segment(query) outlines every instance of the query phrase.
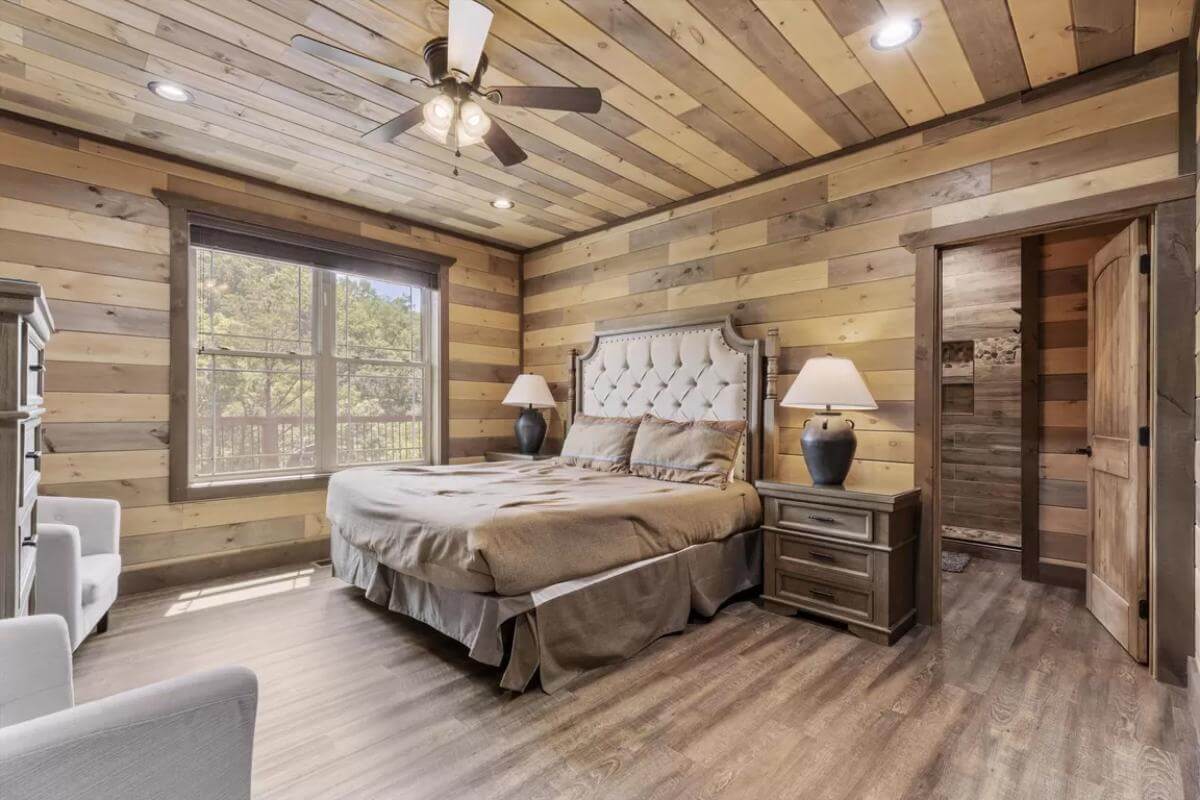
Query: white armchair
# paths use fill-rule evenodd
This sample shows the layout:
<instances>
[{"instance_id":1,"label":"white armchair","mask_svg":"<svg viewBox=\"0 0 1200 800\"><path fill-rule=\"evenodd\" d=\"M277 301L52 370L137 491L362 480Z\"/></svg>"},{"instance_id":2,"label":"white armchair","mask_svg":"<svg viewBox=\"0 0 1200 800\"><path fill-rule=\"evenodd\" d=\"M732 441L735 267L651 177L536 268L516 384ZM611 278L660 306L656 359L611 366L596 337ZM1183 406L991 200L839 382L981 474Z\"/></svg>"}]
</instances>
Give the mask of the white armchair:
<instances>
[{"instance_id":1,"label":"white armchair","mask_svg":"<svg viewBox=\"0 0 1200 800\"><path fill-rule=\"evenodd\" d=\"M121 565L119 550L120 504L113 500L42 496L38 501L38 535L34 609L39 614L57 614L66 621L72 649L76 649L94 628L102 634L107 628L107 613L116 598Z\"/></svg>"},{"instance_id":2,"label":"white armchair","mask_svg":"<svg viewBox=\"0 0 1200 800\"><path fill-rule=\"evenodd\" d=\"M64 620L57 616L38 615L0 621L0 798L7 800L77 800L248 800L251 796L251 764L258 689L254 673L242 667L227 667L158 683L74 707L71 671L72 653Z\"/></svg>"}]
</instances>

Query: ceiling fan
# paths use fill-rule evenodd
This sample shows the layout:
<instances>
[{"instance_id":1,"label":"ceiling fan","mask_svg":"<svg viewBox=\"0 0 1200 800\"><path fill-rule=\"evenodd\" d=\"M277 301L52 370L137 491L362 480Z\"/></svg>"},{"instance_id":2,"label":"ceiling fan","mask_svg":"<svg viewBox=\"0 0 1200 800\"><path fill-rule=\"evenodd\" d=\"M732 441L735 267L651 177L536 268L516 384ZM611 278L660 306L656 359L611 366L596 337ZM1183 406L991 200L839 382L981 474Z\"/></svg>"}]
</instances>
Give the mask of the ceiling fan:
<instances>
[{"instance_id":1,"label":"ceiling fan","mask_svg":"<svg viewBox=\"0 0 1200 800\"><path fill-rule=\"evenodd\" d=\"M294 36L291 41L292 48L326 60L363 69L389 79L415 83L438 91L437 96L364 134L361 141L373 144L389 142L414 126L435 140L453 146L456 156L461 156L460 148L483 142L504 166L513 166L528 156L474 98L478 97L501 105L592 113L601 109L601 92L595 88L560 86L484 86L481 82L488 65L484 47L494 15L490 9L474 0L449 0L449 36L432 39L425 45L423 55L429 74L429 80L414 76L400 69L302 35Z\"/></svg>"}]
</instances>

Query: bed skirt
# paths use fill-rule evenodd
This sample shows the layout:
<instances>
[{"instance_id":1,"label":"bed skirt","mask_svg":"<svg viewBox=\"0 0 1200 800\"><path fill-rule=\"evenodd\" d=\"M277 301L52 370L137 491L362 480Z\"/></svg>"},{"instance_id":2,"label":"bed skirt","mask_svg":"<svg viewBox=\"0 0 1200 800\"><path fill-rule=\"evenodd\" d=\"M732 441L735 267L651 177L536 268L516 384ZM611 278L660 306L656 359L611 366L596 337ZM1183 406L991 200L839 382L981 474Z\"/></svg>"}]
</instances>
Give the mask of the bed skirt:
<instances>
[{"instance_id":1,"label":"bed skirt","mask_svg":"<svg viewBox=\"0 0 1200 800\"><path fill-rule=\"evenodd\" d=\"M566 581L522 595L504 596L448 589L394 571L379 563L372 554L347 543L334 527L330 540L334 576L363 590L370 601L420 621L467 646L471 659L494 666L506 665L499 685L512 691L523 692L539 672L542 689L551 694L587 670L627 659L664 635L684 630L692 611L710 618L728 598L761 583L762 543L758 528L586 577ZM502 629L511 620L513 624L509 637Z\"/></svg>"}]
</instances>

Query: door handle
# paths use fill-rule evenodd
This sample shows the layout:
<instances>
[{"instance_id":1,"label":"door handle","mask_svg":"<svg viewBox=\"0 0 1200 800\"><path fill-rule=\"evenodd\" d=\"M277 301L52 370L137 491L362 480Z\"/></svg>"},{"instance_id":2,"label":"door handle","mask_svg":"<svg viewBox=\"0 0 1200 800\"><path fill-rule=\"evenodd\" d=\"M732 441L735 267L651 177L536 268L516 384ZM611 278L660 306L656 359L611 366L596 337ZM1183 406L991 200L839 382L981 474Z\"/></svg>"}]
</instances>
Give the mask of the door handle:
<instances>
[{"instance_id":1,"label":"door handle","mask_svg":"<svg viewBox=\"0 0 1200 800\"><path fill-rule=\"evenodd\" d=\"M1089 446L1078 448L1075 451L1076 454L1087 455L1085 456L1091 457L1093 453L1093 449Z\"/></svg>"}]
</instances>

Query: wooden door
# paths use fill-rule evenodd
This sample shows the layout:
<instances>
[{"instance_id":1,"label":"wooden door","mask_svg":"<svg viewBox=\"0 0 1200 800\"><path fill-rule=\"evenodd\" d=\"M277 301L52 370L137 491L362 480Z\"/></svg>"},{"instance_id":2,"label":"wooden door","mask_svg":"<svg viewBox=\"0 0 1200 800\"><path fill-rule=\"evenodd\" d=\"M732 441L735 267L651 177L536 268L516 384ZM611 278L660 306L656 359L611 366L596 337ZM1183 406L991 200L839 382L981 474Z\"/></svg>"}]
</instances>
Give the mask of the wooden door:
<instances>
[{"instance_id":1,"label":"wooden door","mask_svg":"<svg viewBox=\"0 0 1200 800\"><path fill-rule=\"evenodd\" d=\"M1137 661L1147 662L1148 642L1145 611L1148 595L1148 447L1141 443L1148 434L1148 315L1148 275L1140 273L1140 257L1147 252L1145 222L1137 220L1107 243L1089 262L1089 435L1091 451L1088 470L1091 523L1086 592L1088 609Z\"/></svg>"}]
</instances>

